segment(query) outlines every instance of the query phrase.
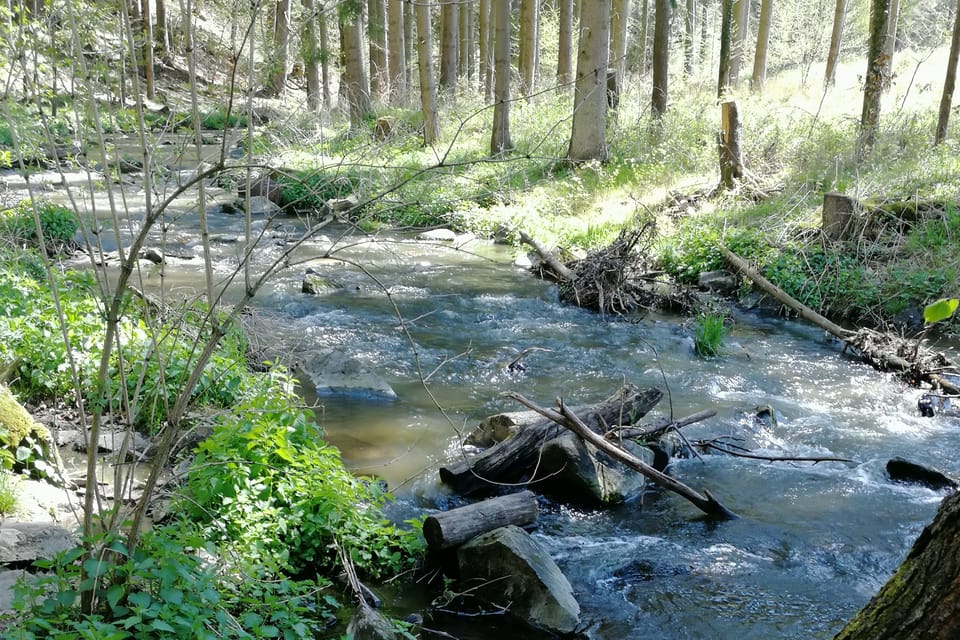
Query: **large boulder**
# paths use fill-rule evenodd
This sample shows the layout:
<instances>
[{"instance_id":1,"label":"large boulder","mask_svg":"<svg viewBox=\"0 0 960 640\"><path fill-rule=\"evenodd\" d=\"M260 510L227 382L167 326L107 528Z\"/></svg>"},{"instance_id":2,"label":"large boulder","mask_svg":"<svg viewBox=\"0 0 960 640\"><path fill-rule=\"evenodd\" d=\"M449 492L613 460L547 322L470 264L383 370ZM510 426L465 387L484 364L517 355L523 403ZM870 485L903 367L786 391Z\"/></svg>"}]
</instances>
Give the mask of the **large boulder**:
<instances>
[{"instance_id":1,"label":"large boulder","mask_svg":"<svg viewBox=\"0 0 960 640\"><path fill-rule=\"evenodd\" d=\"M461 581L473 594L494 606L509 604L509 612L535 627L552 633L565 634L573 632L579 624L580 609L569 582L543 547L521 528L511 525L478 536L458 549L457 556Z\"/></svg>"},{"instance_id":2,"label":"large boulder","mask_svg":"<svg viewBox=\"0 0 960 640\"><path fill-rule=\"evenodd\" d=\"M18 565L25 566L39 559L52 559L59 553L77 547L77 541L72 533L61 526L49 523L6 521L0 528L0 566Z\"/></svg>"},{"instance_id":3,"label":"large boulder","mask_svg":"<svg viewBox=\"0 0 960 640\"><path fill-rule=\"evenodd\" d=\"M370 370L359 360L347 353L337 350L316 350L299 355L301 362L296 369L302 384L313 386L317 396L343 395L382 400L396 400L397 394L383 378Z\"/></svg>"},{"instance_id":4,"label":"large boulder","mask_svg":"<svg viewBox=\"0 0 960 640\"><path fill-rule=\"evenodd\" d=\"M544 446L537 476L545 478L543 489L564 502L572 502L594 506L602 506L618 504L636 496L643 491L646 482L644 476L589 444L571 432L550 440ZM654 461L654 453L649 449L626 440L623 447L635 456L652 465Z\"/></svg>"}]
</instances>

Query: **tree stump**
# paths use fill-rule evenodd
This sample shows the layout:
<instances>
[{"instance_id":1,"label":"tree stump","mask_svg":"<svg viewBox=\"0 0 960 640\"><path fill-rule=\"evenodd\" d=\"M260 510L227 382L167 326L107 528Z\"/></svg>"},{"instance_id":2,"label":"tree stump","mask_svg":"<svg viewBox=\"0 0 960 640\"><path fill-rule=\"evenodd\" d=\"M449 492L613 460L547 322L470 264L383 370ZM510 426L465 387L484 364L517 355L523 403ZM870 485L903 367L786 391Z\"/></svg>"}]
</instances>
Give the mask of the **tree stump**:
<instances>
[{"instance_id":1,"label":"tree stump","mask_svg":"<svg viewBox=\"0 0 960 640\"><path fill-rule=\"evenodd\" d=\"M721 186L728 189L734 187L734 180L742 178L744 174L744 169L741 154L741 125L736 101L729 101L721 104L721 131L718 135L718 147L721 178Z\"/></svg>"},{"instance_id":2,"label":"tree stump","mask_svg":"<svg viewBox=\"0 0 960 640\"><path fill-rule=\"evenodd\" d=\"M849 239L857 233L862 225L858 221L860 207L858 202L852 198L843 194L832 192L824 194L822 210L822 230L828 239L836 241Z\"/></svg>"}]
</instances>

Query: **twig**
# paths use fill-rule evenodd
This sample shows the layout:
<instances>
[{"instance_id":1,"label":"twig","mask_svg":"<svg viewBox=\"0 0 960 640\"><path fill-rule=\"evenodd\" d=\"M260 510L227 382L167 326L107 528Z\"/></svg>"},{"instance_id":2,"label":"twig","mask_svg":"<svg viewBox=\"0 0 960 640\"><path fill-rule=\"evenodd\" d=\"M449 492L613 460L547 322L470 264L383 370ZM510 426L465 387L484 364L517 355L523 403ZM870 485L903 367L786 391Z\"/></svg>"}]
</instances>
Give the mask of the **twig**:
<instances>
[{"instance_id":1,"label":"twig","mask_svg":"<svg viewBox=\"0 0 960 640\"><path fill-rule=\"evenodd\" d=\"M614 427L604 436L608 439L619 438L647 440L659 437L669 431L676 430L697 422L716 416L716 411L710 410L704 410L678 420L672 421L666 421L662 423L643 428L621 427Z\"/></svg>"},{"instance_id":2,"label":"twig","mask_svg":"<svg viewBox=\"0 0 960 640\"><path fill-rule=\"evenodd\" d=\"M774 462L779 461L808 462L812 462L815 464L821 462L841 462L845 463L860 464L856 460L834 457L805 457L783 456L770 456L745 452L746 450L740 451L736 451L714 441L698 441L694 443L697 447L713 449L732 456L744 458L755 459ZM740 446L735 448L742 449Z\"/></svg>"}]
</instances>

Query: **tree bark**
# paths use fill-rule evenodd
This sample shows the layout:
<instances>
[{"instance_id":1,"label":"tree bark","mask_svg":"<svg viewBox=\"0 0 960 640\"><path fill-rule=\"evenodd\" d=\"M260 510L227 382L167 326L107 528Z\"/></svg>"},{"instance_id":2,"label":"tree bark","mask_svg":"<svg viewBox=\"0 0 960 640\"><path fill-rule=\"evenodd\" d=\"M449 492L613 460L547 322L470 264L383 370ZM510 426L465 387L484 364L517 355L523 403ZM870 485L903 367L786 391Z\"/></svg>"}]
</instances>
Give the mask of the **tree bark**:
<instances>
[{"instance_id":1,"label":"tree bark","mask_svg":"<svg viewBox=\"0 0 960 640\"><path fill-rule=\"evenodd\" d=\"M890 88L892 80L892 61L896 51L897 45L897 33L899 20L900 6L900 0L889 0L889 9L883 47L884 59L884 64L887 66L888 72L883 79L883 90L886 91Z\"/></svg>"},{"instance_id":2,"label":"tree bark","mask_svg":"<svg viewBox=\"0 0 960 640\"><path fill-rule=\"evenodd\" d=\"M520 0L520 29L518 62L520 82L520 94L525 97L530 95L534 90L537 75L539 39L539 0Z\"/></svg>"},{"instance_id":3,"label":"tree bark","mask_svg":"<svg viewBox=\"0 0 960 640\"><path fill-rule=\"evenodd\" d=\"M670 28L671 0L656 0L656 9L654 35L653 68L653 82L651 106L653 118L658 118L664 114L668 105L669 63Z\"/></svg>"},{"instance_id":4,"label":"tree bark","mask_svg":"<svg viewBox=\"0 0 960 640\"><path fill-rule=\"evenodd\" d=\"M609 45L610 12L611 8L610 0L584 0L581 13L579 43L571 137L567 158L576 163L592 160L607 161L608 153L605 138L607 103L606 91Z\"/></svg>"},{"instance_id":5,"label":"tree bark","mask_svg":"<svg viewBox=\"0 0 960 640\"><path fill-rule=\"evenodd\" d=\"M165 0L155 0L156 25L154 31L154 36L156 49L160 52L162 59L166 56L170 50L167 26L167 17L166 4Z\"/></svg>"},{"instance_id":6,"label":"tree bark","mask_svg":"<svg viewBox=\"0 0 960 640\"><path fill-rule=\"evenodd\" d=\"M477 57L476 32L477 28L476 19L476 15L477 11L473 0L466 1L461 9L463 16L463 27L461 35L461 55L465 62L465 76L471 89L476 89L475 80L477 76Z\"/></svg>"},{"instance_id":7,"label":"tree bark","mask_svg":"<svg viewBox=\"0 0 960 640\"><path fill-rule=\"evenodd\" d=\"M960 637L960 554L956 553L960 545L960 493L954 493L944 499L933 522L923 530L904 561L888 582L842 631L835 636L835 640L952 640Z\"/></svg>"},{"instance_id":8,"label":"tree bark","mask_svg":"<svg viewBox=\"0 0 960 640\"><path fill-rule=\"evenodd\" d=\"M345 94L348 104L351 130L362 128L372 109L367 69L364 63L363 31L361 23L361 12L358 6L355 13L341 12L340 19L342 50L344 65Z\"/></svg>"},{"instance_id":9,"label":"tree bark","mask_svg":"<svg viewBox=\"0 0 960 640\"><path fill-rule=\"evenodd\" d=\"M414 27L417 23L418 19L415 14L414 2L407 0L404 4L404 42L406 62L406 74L405 83L407 87L411 87L413 82L412 77L415 38L414 35Z\"/></svg>"},{"instance_id":10,"label":"tree bark","mask_svg":"<svg viewBox=\"0 0 960 640\"><path fill-rule=\"evenodd\" d=\"M741 155L741 125L737 103L733 100L721 104L721 118L722 128L719 138L719 158L721 177L721 185L728 189L733 188L735 179L743 178L744 172Z\"/></svg>"},{"instance_id":11,"label":"tree bark","mask_svg":"<svg viewBox=\"0 0 960 640\"><path fill-rule=\"evenodd\" d=\"M731 86L738 86L740 78L740 72L745 58L749 31L750 0L733 0L733 16L734 26L732 34L733 40L731 44L729 75L729 82Z\"/></svg>"},{"instance_id":12,"label":"tree bark","mask_svg":"<svg viewBox=\"0 0 960 640\"><path fill-rule=\"evenodd\" d=\"M371 91L372 97L381 97L388 94L390 90L387 56L387 41L386 4L385 0L367 0L368 19L367 28L369 40L369 68Z\"/></svg>"},{"instance_id":13,"label":"tree bark","mask_svg":"<svg viewBox=\"0 0 960 640\"><path fill-rule=\"evenodd\" d=\"M510 0L492 0L494 16L494 44L493 48L495 84L494 89L494 109L490 151L491 155L497 156L503 154L512 148L509 123L510 114Z\"/></svg>"},{"instance_id":14,"label":"tree bark","mask_svg":"<svg viewBox=\"0 0 960 640\"><path fill-rule=\"evenodd\" d=\"M459 5L456 0L445 0L441 6L440 72L439 83L440 88L453 93L457 85L459 50Z\"/></svg>"},{"instance_id":15,"label":"tree bark","mask_svg":"<svg viewBox=\"0 0 960 640\"><path fill-rule=\"evenodd\" d=\"M528 490L498 497L428 516L423 522L423 534L430 549L441 550L456 547L483 533L508 525L523 527L535 523L538 516L538 506L535 494Z\"/></svg>"},{"instance_id":16,"label":"tree bark","mask_svg":"<svg viewBox=\"0 0 960 640\"><path fill-rule=\"evenodd\" d=\"M322 100L319 65L320 57L317 34L316 0L302 0L304 11L302 19L301 44L301 56L303 60L308 106L311 113L315 114L319 111Z\"/></svg>"},{"instance_id":17,"label":"tree bark","mask_svg":"<svg viewBox=\"0 0 960 640\"><path fill-rule=\"evenodd\" d=\"M405 106L407 101L408 87L406 81L407 76L404 25L404 0L388 0L388 62L391 103L397 106Z\"/></svg>"},{"instance_id":18,"label":"tree bark","mask_svg":"<svg viewBox=\"0 0 960 640\"><path fill-rule=\"evenodd\" d=\"M431 46L432 36L432 29L430 15L430 5L424 2L420 2L415 5L417 28L417 44L420 88L421 108L423 116L423 128L424 144L428 146L433 145L439 138L439 126L437 108L436 86L434 80Z\"/></svg>"},{"instance_id":19,"label":"tree bark","mask_svg":"<svg viewBox=\"0 0 960 640\"><path fill-rule=\"evenodd\" d=\"M552 420L545 418L524 428L512 437L484 451L470 460L460 460L438 469L442 481L465 496L495 489L498 483L512 483L532 476L543 444L563 433L564 429ZM639 390L631 385L625 385L616 394L583 412L580 419L602 432L607 426L634 424L660 401L663 392L655 388Z\"/></svg>"},{"instance_id":20,"label":"tree bark","mask_svg":"<svg viewBox=\"0 0 960 640\"><path fill-rule=\"evenodd\" d=\"M954 22L952 40L945 80L939 110L938 121L935 134L934 145L940 144L945 138L947 133L953 93L955 88L956 75L958 63L958 57L960 57L960 0L958 0Z\"/></svg>"},{"instance_id":21,"label":"tree bark","mask_svg":"<svg viewBox=\"0 0 960 640\"><path fill-rule=\"evenodd\" d=\"M858 159L862 159L875 143L880 116L881 100L885 76L889 74L889 67L883 50L887 29L888 14L891 0L871 0L870 33L868 47L867 68L864 87L864 96L857 153Z\"/></svg>"},{"instance_id":22,"label":"tree bark","mask_svg":"<svg viewBox=\"0 0 960 640\"><path fill-rule=\"evenodd\" d=\"M641 75L647 71L649 57L648 59L649 21L649 0L642 0L640 20L640 69Z\"/></svg>"},{"instance_id":23,"label":"tree bark","mask_svg":"<svg viewBox=\"0 0 960 640\"><path fill-rule=\"evenodd\" d=\"M323 100L323 105L327 108L332 107L332 100L330 88L329 68L330 52L330 48L327 21L325 13L321 11L318 16L317 25L319 35L320 49L319 53L320 57L321 79Z\"/></svg>"},{"instance_id":24,"label":"tree bark","mask_svg":"<svg viewBox=\"0 0 960 640\"><path fill-rule=\"evenodd\" d=\"M762 0L761 9L758 26L758 33L752 77L752 90L758 93L762 93L764 89L766 80L767 54L773 14L773 0Z\"/></svg>"},{"instance_id":25,"label":"tree bark","mask_svg":"<svg viewBox=\"0 0 960 640\"><path fill-rule=\"evenodd\" d=\"M733 22L734 0L721 0L721 23L720 42L719 65L718 88L718 98L722 99L729 89L731 85L731 79L730 74Z\"/></svg>"},{"instance_id":26,"label":"tree bark","mask_svg":"<svg viewBox=\"0 0 960 640\"><path fill-rule=\"evenodd\" d=\"M152 101L155 97L154 64L154 40L152 30L152 21L149 0L142 0L140 13L142 32L142 56L141 65L144 76L146 97Z\"/></svg>"},{"instance_id":27,"label":"tree bark","mask_svg":"<svg viewBox=\"0 0 960 640\"><path fill-rule=\"evenodd\" d=\"M611 15L610 69L613 73L613 88L608 86L608 90L618 97L621 93L626 71L626 61L630 12L630 0L612 0Z\"/></svg>"},{"instance_id":28,"label":"tree bark","mask_svg":"<svg viewBox=\"0 0 960 640\"><path fill-rule=\"evenodd\" d=\"M573 0L558 0L559 6L559 31L557 77L557 84L564 85L570 83L573 78L572 53L573 41L573 24L574 4Z\"/></svg>"},{"instance_id":29,"label":"tree bark","mask_svg":"<svg viewBox=\"0 0 960 640\"><path fill-rule=\"evenodd\" d=\"M838 63L846 14L847 4L847 0L836 0L835 12L831 37L831 41L827 59L824 82L825 87L829 88L835 85L836 68Z\"/></svg>"},{"instance_id":30,"label":"tree bark","mask_svg":"<svg viewBox=\"0 0 960 640\"><path fill-rule=\"evenodd\" d=\"M288 66L290 11L289 0L277 0L273 8L273 58L270 62L270 69L265 88L268 95L273 96L279 96L288 76Z\"/></svg>"},{"instance_id":31,"label":"tree bark","mask_svg":"<svg viewBox=\"0 0 960 640\"><path fill-rule=\"evenodd\" d=\"M695 45L697 36L697 9L696 0L686 0L685 27L684 52L684 72L686 76L691 77L694 71L696 56L696 49Z\"/></svg>"},{"instance_id":32,"label":"tree bark","mask_svg":"<svg viewBox=\"0 0 960 640\"><path fill-rule=\"evenodd\" d=\"M485 102L491 101L493 96L493 75L494 71L492 31L492 0L479 0L479 12L478 21L479 31L478 35L479 45L479 71L481 90Z\"/></svg>"}]
</instances>

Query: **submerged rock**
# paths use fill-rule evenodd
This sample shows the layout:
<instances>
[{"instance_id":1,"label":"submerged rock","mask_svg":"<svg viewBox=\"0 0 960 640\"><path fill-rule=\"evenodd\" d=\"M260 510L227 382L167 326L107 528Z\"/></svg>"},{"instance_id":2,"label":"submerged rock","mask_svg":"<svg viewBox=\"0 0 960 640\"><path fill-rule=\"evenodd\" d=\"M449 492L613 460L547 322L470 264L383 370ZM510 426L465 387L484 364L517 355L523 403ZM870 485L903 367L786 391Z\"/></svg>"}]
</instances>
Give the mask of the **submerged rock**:
<instances>
[{"instance_id":1,"label":"submerged rock","mask_svg":"<svg viewBox=\"0 0 960 640\"><path fill-rule=\"evenodd\" d=\"M580 607L574 596L570 583L544 548L522 529L512 525L478 536L458 549L457 555L461 581L478 597L494 606L509 606L509 612L536 627L553 633L566 634L574 631L580 620Z\"/></svg>"},{"instance_id":2,"label":"submerged rock","mask_svg":"<svg viewBox=\"0 0 960 640\"><path fill-rule=\"evenodd\" d=\"M385 400L396 400L397 394L383 378L370 370L358 359L344 352L336 350L318 350L302 354L301 361L297 369L302 382L312 384L318 396L331 395L343 395Z\"/></svg>"},{"instance_id":3,"label":"submerged rock","mask_svg":"<svg viewBox=\"0 0 960 640\"><path fill-rule=\"evenodd\" d=\"M569 433L551 440L544 445L538 477L547 477L544 488L563 502L571 501L591 505L611 505L618 504L638 495L644 489L646 481L644 476L587 443L574 434ZM654 454L649 449L626 440L623 445L627 451L649 464L654 463Z\"/></svg>"},{"instance_id":4,"label":"submerged rock","mask_svg":"<svg viewBox=\"0 0 960 640\"><path fill-rule=\"evenodd\" d=\"M909 482L922 484L934 489L955 489L960 487L958 481L933 468L912 462L900 457L894 457L887 462L886 470L891 479L895 481Z\"/></svg>"},{"instance_id":5,"label":"submerged rock","mask_svg":"<svg viewBox=\"0 0 960 640\"><path fill-rule=\"evenodd\" d=\"M327 279L311 268L308 268L303 277L301 288L301 292L310 295L318 295L338 290L344 288L342 284Z\"/></svg>"}]
</instances>

